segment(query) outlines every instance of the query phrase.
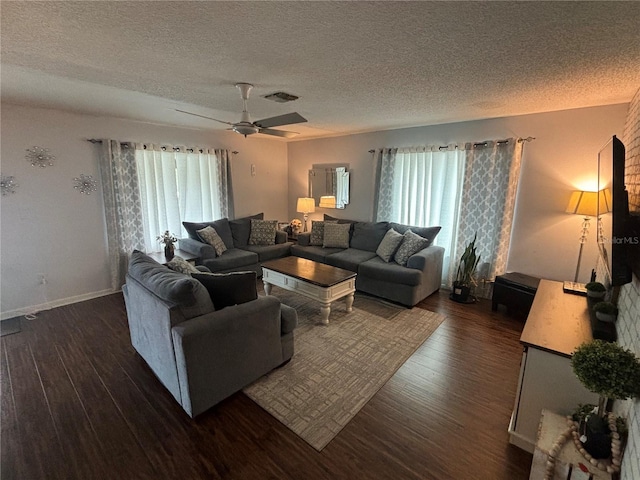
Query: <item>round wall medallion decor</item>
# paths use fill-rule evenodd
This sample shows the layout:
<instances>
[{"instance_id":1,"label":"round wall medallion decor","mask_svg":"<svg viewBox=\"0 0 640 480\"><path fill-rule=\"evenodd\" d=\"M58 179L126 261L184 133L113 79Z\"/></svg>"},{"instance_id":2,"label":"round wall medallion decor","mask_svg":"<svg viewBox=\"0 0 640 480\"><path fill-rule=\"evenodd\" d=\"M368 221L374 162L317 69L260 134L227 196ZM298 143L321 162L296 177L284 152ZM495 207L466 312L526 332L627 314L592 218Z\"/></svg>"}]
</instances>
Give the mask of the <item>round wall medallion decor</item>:
<instances>
[{"instance_id":1,"label":"round wall medallion decor","mask_svg":"<svg viewBox=\"0 0 640 480\"><path fill-rule=\"evenodd\" d=\"M0 189L3 197L4 196L15 193L15 190L18 185L15 181L15 176L10 176L0 175Z\"/></svg>"},{"instance_id":2,"label":"round wall medallion decor","mask_svg":"<svg viewBox=\"0 0 640 480\"><path fill-rule=\"evenodd\" d=\"M80 176L73 179L74 183L74 189L80 190L80 193L90 195L92 192L97 190L97 182L91 175L87 175L81 174Z\"/></svg>"},{"instance_id":3,"label":"round wall medallion decor","mask_svg":"<svg viewBox=\"0 0 640 480\"><path fill-rule=\"evenodd\" d=\"M37 146L33 146L32 148L26 150L27 152L25 158L30 162L32 166L38 166L42 168L48 166L52 166L55 159L55 156L49 152L49 150L45 148Z\"/></svg>"}]
</instances>

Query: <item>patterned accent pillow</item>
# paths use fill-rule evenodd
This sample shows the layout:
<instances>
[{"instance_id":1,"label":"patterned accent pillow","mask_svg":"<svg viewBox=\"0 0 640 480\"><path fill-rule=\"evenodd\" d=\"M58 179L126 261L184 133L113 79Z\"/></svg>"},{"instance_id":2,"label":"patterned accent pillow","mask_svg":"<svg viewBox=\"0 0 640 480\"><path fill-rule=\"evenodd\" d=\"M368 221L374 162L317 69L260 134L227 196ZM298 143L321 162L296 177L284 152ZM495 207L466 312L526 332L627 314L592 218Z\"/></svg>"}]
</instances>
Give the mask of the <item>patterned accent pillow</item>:
<instances>
[{"instance_id":1,"label":"patterned accent pillow","mask_svg":"<svg viewBox=\"0 0 640 480\"><path fill-rule=\"evenodd\" d=\"M174 258L168 262L167 262L166 266L172 270L181 273L189 275L193 273L200 273L200 271L196 269L196 267L191 264L181 257L179 256L174 256Z\"/></svg>"},{"instance_id":2,"label":"patterned accent pillow","mask_svg":"<svg viewBox=\"0 0 640 480\"><path fill-rule=\"evenodd\" d=\"M393 256L398 249L404 238L404 236L392 228L386 233L376 251L376 253L382 260L386 262L390 262Z\"/></svg>"},{"instance_id":3,"label":"patterned accent pillow","mask_svg":"<svg viewBox=\"0 0 640 480\"><path fill-rule=\"evenodd\" d=\"M349 234L351 226L350 224L342 224L327 222L324 226L323 247L330 248L349 248Z\"/></svg>"},{"instance_id":4,"label":"patterned accent pillow","mask_svg":"<svg viewBox=\"0 0 640 480\"><path fill-rule=\"evenodd\" d=\"M203 229L195 231L202 241L212 246L215 250L217 256L219 256L227 250L227 248L224 242L215 229L210 226L208 226Z\"/></svg>"},{"instance_id":5,"label":"patterned accent pillow","mask_svg":"<svg viewBox=\"0 0 640 480\"><path fill-rule=\"evenodd\" d=\"M324 229L325 223L337 223L337 221L312 221L312 226L310 236L310 245L319 246L323 246L324 242Z\"/></svg>"},{"instance_id":6,"label":"patterned accent pillow","mask_svg":"<svg viewBox=\"0 0 640 480\"><path fill-rule=\"evenodd\" d=\"M409 228L403 236L403 240L394 257L395 262L401 265L406 265L409 257L426 247L432 242L414 233Z\"/></svg>"},{"instance_id":7,"label":"patterned accent pillow","mask_svg":"<svg viewBox=\"0 0 640 480\"><path fill-rule=\"evenodd\" d=\"M251 219L251 227L248 245L275 245L275 240L277 228L277 220L263 220Z\"/></svg>"}]
</instances>

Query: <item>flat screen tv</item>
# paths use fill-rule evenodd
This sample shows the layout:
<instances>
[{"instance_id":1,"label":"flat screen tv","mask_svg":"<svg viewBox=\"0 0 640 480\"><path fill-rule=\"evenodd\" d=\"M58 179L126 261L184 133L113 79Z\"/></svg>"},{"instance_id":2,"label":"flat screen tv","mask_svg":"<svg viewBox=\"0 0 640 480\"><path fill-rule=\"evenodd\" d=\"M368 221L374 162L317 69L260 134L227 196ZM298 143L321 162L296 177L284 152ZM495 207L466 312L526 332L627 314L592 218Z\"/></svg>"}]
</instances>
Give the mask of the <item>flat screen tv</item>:
<instances>
[{"instance_id":1,"label":"flat screen tv","mask_svg":"<svg viewBox=\"0 0 640 480\"><path fill-rule=\"evenodd\" d=\"M598 232L597 237L600 256L608 276L608 282L612 286L619 286L630 282L632 278L631 269L631 253L634 246L637 250L638 246L632 244L638 240L629 234L629 213L628 196L624 181L625 177L625 145L614 135L598 153Z\"/></svg>"}]
</instances>

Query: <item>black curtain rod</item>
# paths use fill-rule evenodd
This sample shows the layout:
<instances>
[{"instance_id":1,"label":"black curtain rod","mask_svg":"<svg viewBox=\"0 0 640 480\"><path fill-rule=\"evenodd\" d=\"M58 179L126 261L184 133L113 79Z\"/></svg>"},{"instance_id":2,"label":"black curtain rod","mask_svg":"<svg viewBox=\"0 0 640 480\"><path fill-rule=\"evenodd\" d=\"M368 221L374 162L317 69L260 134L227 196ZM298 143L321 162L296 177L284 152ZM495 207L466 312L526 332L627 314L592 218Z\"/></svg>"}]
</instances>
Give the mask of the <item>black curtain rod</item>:
<instances>
[{"instance_id":1,"label":"black curtain rod","mask_svg":"<svg viewBox=\"0 0 640 480\"><path fill-rule=\"evenodd\" d=\"M101 144L103 140L97 139L87 139L88 142L95 144ZM185 149L190 153L193 153L195 149L191 148L187 148L189 149ZM179 151L181 147L173 147L173 151ZM166 151L168 147L164 146L161 147L162 151ZM239 153L238 151L232 151L231 153L235 155ZM203 149L199 149L199 152L202 153L205 151ZM145 149L147 148L146 144L143 144L143 148ZM125 144L128 142L123 142L120 144Z\"/></svg>"},{"instance_id":2,"label":"black curtain rod","mask_svg":"<svg viewBox=\"0 0 640 480\"><path fill-rule=\"evenodd\" d=\"M518 138L517 141L518 143L525 142L529 142L536 139L530 136L526 138ZM488 139L487 141L473 143L473 147L485 146L489 143ZM498 140L494 143L501 144L507 144L509 140L505 139L506 140ZM446 150L450 146L446 145L444 146L439 146L438 149L441 150ZM375 149L367 151L370 153L374 153ZM457 145L455 147L457 150Z\"/></svg>"}]
</instances>

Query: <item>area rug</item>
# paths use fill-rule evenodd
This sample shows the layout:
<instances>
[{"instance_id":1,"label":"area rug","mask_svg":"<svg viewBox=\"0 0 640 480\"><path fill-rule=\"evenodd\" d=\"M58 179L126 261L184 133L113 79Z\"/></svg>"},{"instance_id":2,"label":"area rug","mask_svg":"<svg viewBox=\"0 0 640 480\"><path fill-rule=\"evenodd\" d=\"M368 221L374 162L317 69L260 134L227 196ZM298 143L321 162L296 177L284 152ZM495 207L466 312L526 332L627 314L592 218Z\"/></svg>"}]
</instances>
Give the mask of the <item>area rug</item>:
<instances>
[{"instance_id":1,"label":"area rug","mask_svg":"<svg viewBox=\"0 0 640 480\"><path fill-rule=\"evenodd\" d=\"M333 303L328 326L320 323L319 303L273 286L272 294L297 310L300 324L295 331L295 354L290 362L268 374L244 389L245 394L317 450L321 451L393 375L442 322L445 316L419 308L407 309L367 296L356 294L352 313L346 313L344 300Z\"/></svg>"},{"instance_id":2,"label":"area rug","mask_svg":"<svg viewBox=\"0 0 640 480\"><path fill-rule=\"evenodd\" d=\"M18 333L21 331L20 316L0 321L0 336L10 335L11 334Z\"/></svg>"}]
</instances>

